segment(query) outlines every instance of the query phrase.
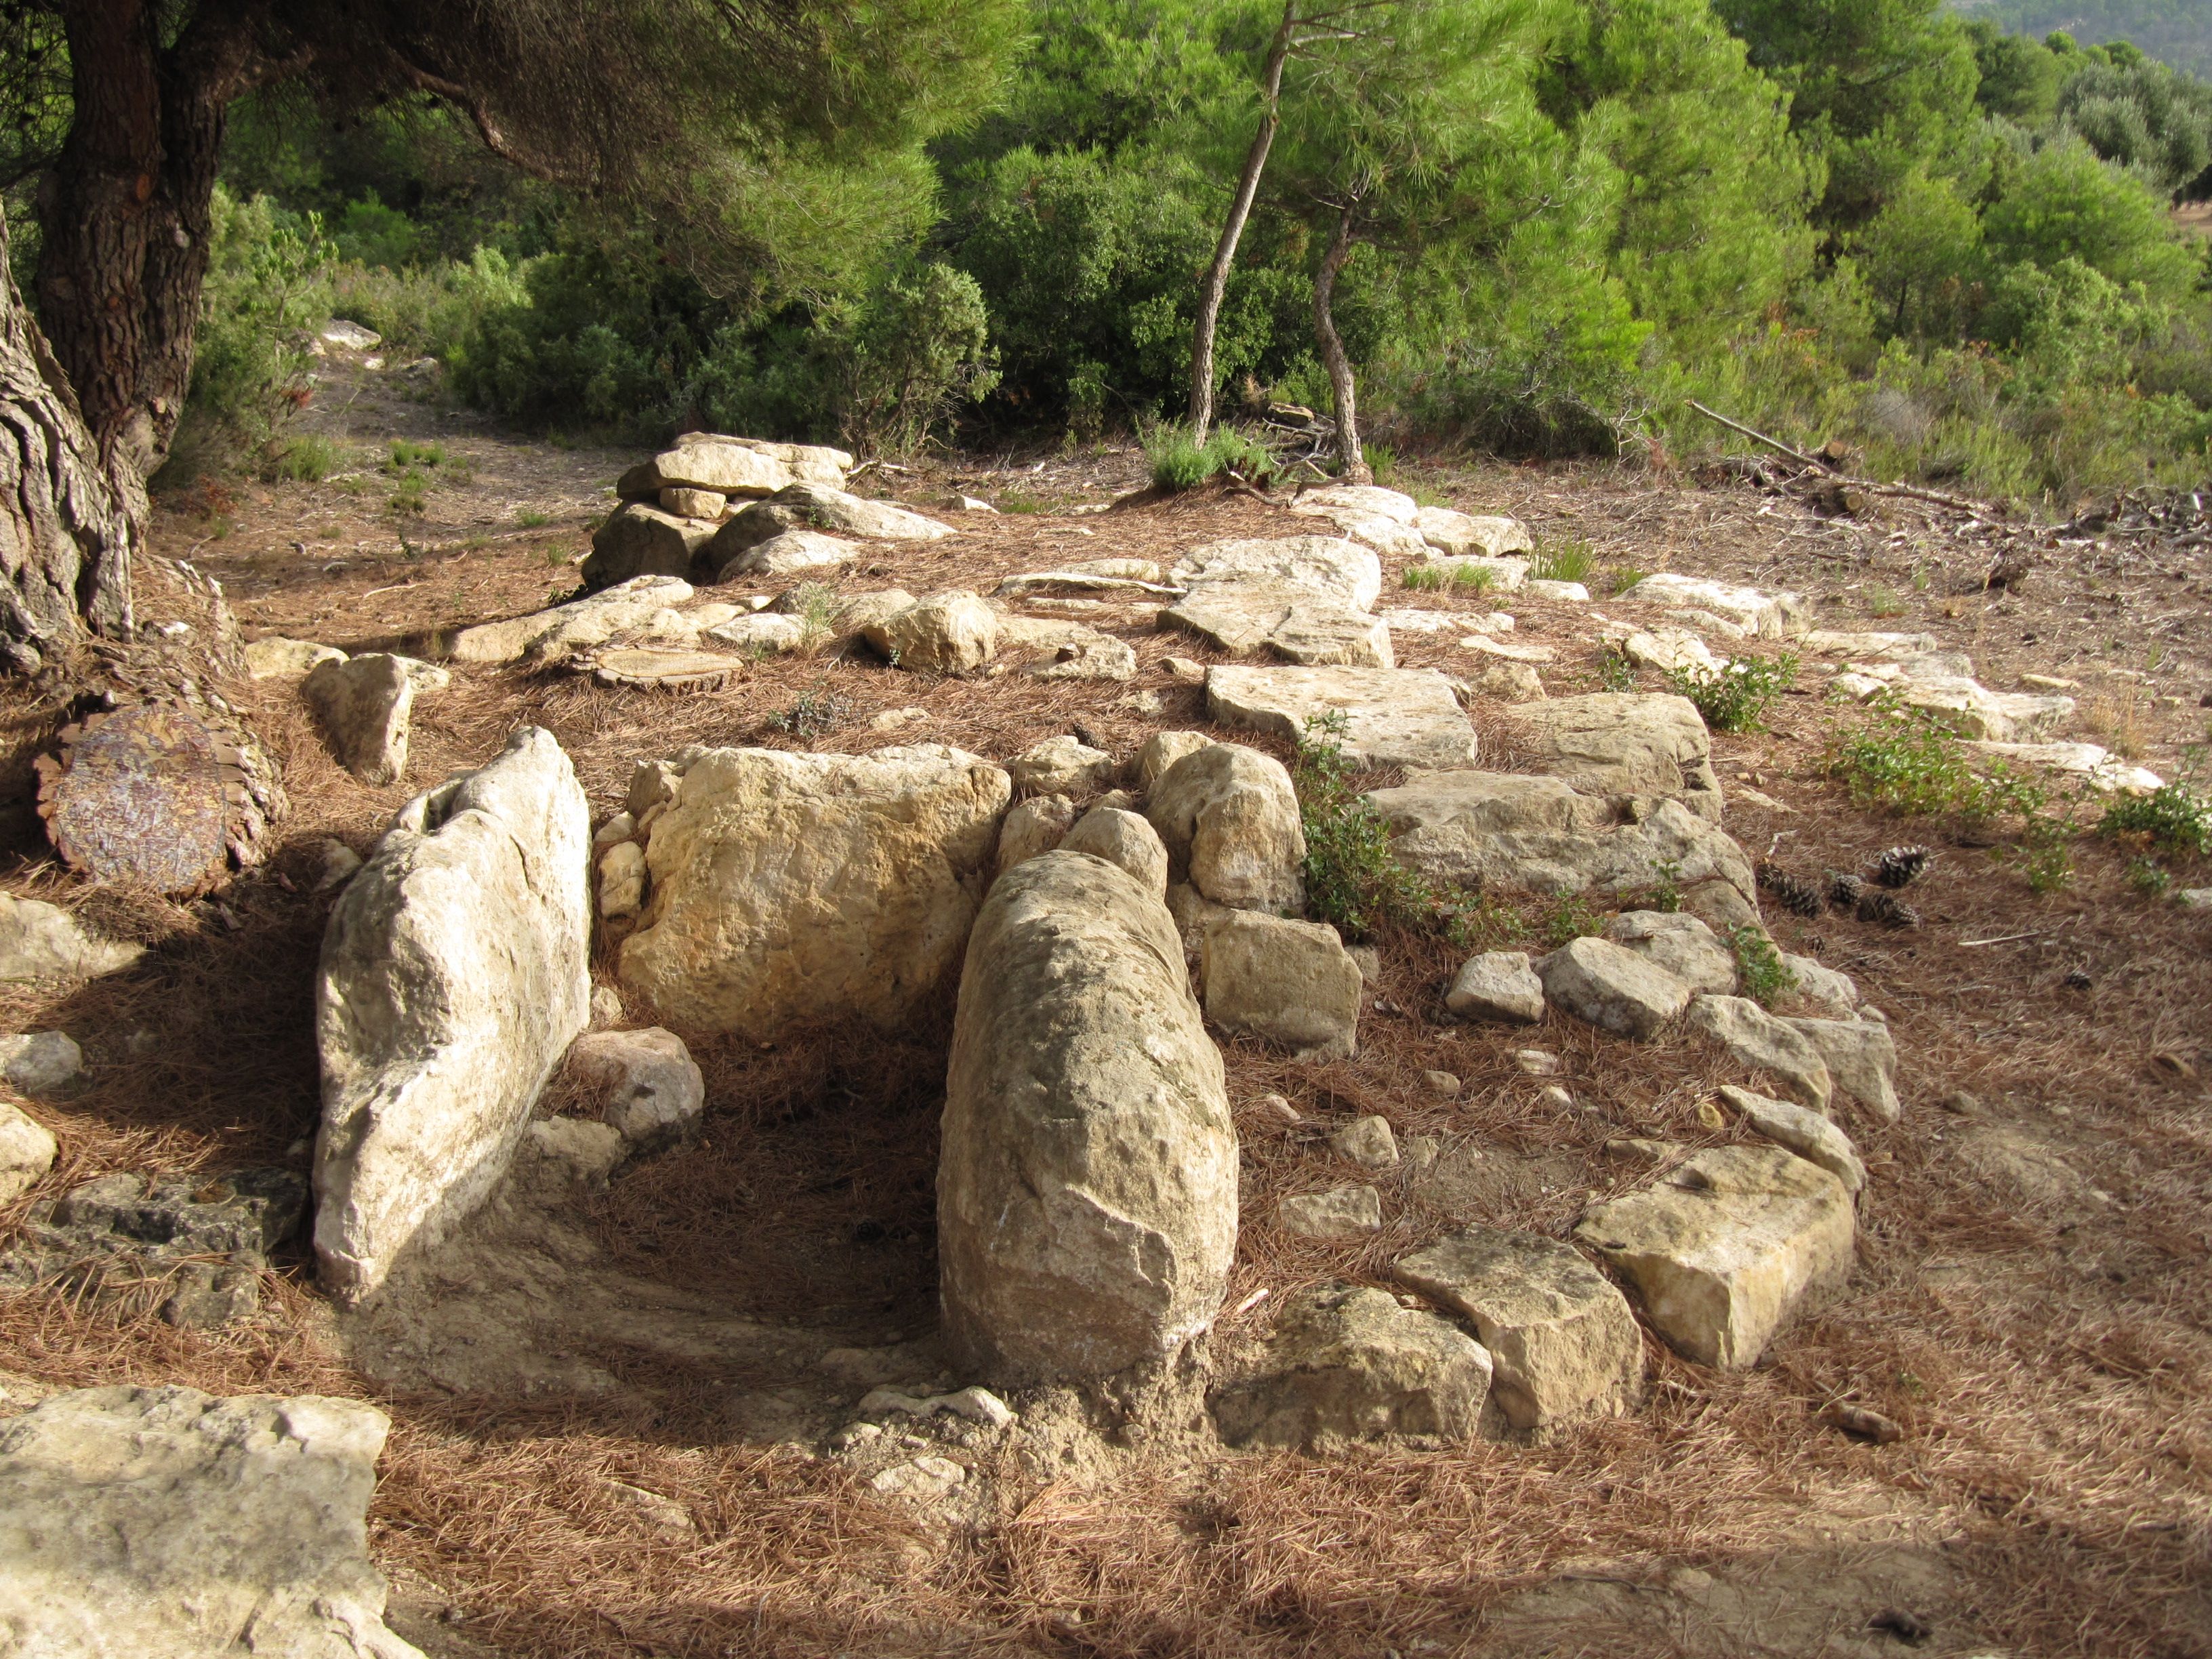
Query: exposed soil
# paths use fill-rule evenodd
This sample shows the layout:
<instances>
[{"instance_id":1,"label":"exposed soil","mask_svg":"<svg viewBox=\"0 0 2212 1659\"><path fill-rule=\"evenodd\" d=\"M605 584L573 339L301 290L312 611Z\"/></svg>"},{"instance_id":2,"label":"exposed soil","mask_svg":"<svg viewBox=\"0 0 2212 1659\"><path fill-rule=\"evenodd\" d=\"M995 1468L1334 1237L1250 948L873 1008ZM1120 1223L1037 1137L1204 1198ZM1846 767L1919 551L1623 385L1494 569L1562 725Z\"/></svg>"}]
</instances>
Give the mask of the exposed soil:
<instances>
[{"instance_id":1,"label":"exposed soil","mask_svg":"<svg viewBox=\"0 0 2212 1659\"><path fill-rule=\"evenodd\" d=\"M1780 804L1730 803L1728 827L1747 849L1817 873L1906 839L1937 842L1917 931L1770 914L1778 941L1851 974L1898 1036L1903 1121L1847 1120L1871 1174L1853 1280L1743 1373L1709 1371L1650 1343L1650 1398L1640 1413L1529 1444L1245 1455L1060 1395L1024 1400L1022 1431L999 1440L941 1417L915 1436L977 1470L968 1506L923 1512L867 1488L870 1460L825 1443L873 1383L957 1384L934 1352L933 1183L945 1030L811 1032L771 1048L687 1032L709 1085L703 1139L624 1169L602 1193L520 1176L459 1245L378 1316L334 1316L301 1255L270 1275L260 1316L201 1334L33 1294L0 1299L1 1411L52 1388L129 1380L370 1397L395 1418L371 1522L401 1632L432 1654L1649 1655L1971 1653L2185 1656L2212 1649L2212 917L2146 898L2126 878L2128 848L2085 836L2063 891L2032 892L2016 859L1858 809L1820 765L1829 736L1865 718L1803 696L1779 705L1765 732L1714 739L1720 775ZM0 1025L76 1034L93 1068L77 1098L26 1106L62 1138L62 1163L27 1203L103 1170L306 1162L318 1099L309 999L328 897L313 891L326 838L366 853L407 797L492 755L522 720L556 733L601 815L618 805L632 759L698 741L862 750L888 741L944 740L1001 759L1077 724L1121 754L1160 727L1206 726L1202 694L1159 663L1213 653L1129 611L1085 616L1134 646L1141 670L1127 687L928 678L866 659L804 655L747 664L713 693L616 691L571 673L456 666L452 689L417 702L408 779L371 789L333 763L289 681L225 686L282 766L293 807L269 866L210 902L176 906L86 890L56 867L21 798L0 825L8 890L55 898L155 944L141 965L62 998L0 991ZM1243 1040L1225 1049L1244 1158L1240 1251L1218 1344L1254 1335L1291 1289L1332 1276L1385 1285L1393 1258L1469 1220L1565 1232L1585 1205L1639 1178L1603 1151L1624 1135L1711 1144L1697 1108L1731 1073L1717 1052L1681 1036L1632 1047L1557 1016L1534 1030L1457 1025L1441 1002L1458 954L1437 939L1387 935L1354 1060L1305 1066ZM1930 504L1882 498L1873 517L1826 519L1786 495L1614 468L1437 465L1398 481L1590 550L1590 606L1504 597L1554 695L1600 689L1598 623L1621 570L1723 576L1813 595L1823 626L1930 631L2001 690L2027 672L2080 680L2077 730L2172 777L2188 771L2212 686L2212 552L2150 536L2054 544L2013 591L1983 592L1987 530ZM325 483L208 487L161 512L155 544L221 580L245 630L391 648L562 599L627 454L501 435L351 359L331 362L313 417L366 463ZM884 550L846 588L977 586L1079 557L1172 556L1206 540L1316 528L1249 493L1110 504L1143 483L1143 456L1126 446L861 477L962 532L942 544ZM1317 1244L1273 1227L1277 1199L1348 1179L1326 1133L1364 1111L1443 1143L1434 1169L1383 1176L1386 1226L1364 1245ZM60 714L16 696L4 706L14 789ZM378 467L394 438L440 446L418 514L389 505L416 486ZM1874 1407L1905 1427L1896 1444L1862 1444L1824 1420L1838 1401ZM1575 1104L1548 1107L1512 1050L1555 1049ZM1467 668L1451 631L1397 636L1405 665ZM1386 605L1486 611L1492 599L1403 590L1388 558ZM1476 704L1487 765L1513 764L1510 710ZM812 739L769 722L805 696L838 718ZM673 1498L690 1525L658 1525L626 1488ZM955 489L999 502L998 515L947 512ZM1431 1068L1462 1079L1449 1100L1422 1083ZM886 739L871 716L924 710Z\"/></svg>"}]
</instances>

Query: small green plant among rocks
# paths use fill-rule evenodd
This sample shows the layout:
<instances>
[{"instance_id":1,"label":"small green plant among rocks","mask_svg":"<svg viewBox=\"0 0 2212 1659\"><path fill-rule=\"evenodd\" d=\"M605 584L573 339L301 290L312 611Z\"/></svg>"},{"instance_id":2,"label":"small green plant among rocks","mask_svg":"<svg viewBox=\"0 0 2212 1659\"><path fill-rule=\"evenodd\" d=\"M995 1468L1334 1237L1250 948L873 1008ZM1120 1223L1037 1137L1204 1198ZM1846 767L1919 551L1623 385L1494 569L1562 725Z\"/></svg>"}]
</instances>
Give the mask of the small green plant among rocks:
<instances>
[{"instance_id":1,"label":"small green plant among rocks","mask_svg":"<svg viewBox=\"0 0 2212 1659\"><path fill-rule=\"evenodd\" d=\"M1572 582L1583 582L1595 567L1595 552L1588 542L1577 538L1545 538L1540 542L1530 560L1526 575L1531 580Z\"/></svg>"},{"instance_id":2,"label":"small green plant among rocks","mask_svg":"<svg viewBox=\"0 0 2212 1659\"><path fill-rule=\"evenodd\" d=\"M1635 692L1637 686L1637 669L1619 644L1608 641L1601 651L1597 668L1600 684L1607 692L1624 694Z\"/></svg>"},{"instance_id":3,"label":"small green plant among rocks","mask_svg":"<svg viewBox=\"0 0 2212 1659\"><path fill-rule=\"evenodd\" d=\"M1665 678L1671 690L1692 702L1710 729L1738 733L1754 729L1769 707L1795 683L1799 660L1796 653L1787 653L1774 658L1739 657L1723 665L1717 672L1692 663L1665 671Z\"/></svg>"},{"instance_id":4,"label":"small green plant among rocks","mask_svg":"<svg viewBox=\"0 0 2212 1659\"><path fill-rule=\"evenodd\" d=\"M1193 488L1218 475L1226 474L1249 483L1260 483L1272 477L1276 468L1273 456L1264 444L1228 427L1216 428L1203 445L1194 442L1188 431L1181 427L1161 427L1145 441L1154 485L1176 491Z\"/></svg>"},{"instance_id":5,"label":"small green plant among rocks","mask_svg":"<svg viewBox=\"0 0 2212 1659\"><path fill-rule=\"evenodd\" d=\"M798 738L810 738L825 734L852 718L853 708L848 700L817 688L801 694L791 707L768 714L764 724Z\"/></svg>"},{"instance_id":6,"label":"small green plant among rocks","mask_svg":"<svg viewBox=\"0 0 2212 1659\"><path fill-rule=\"evenodd\" d=\"M1728 930L1726 937L1735 957L1741 994L1764 1006L1769 1006L1797 988L1797 977L1783 961L1780 951L1765 931L1753 924L1745 923Z\"/></svg>"},{"instance_id":7,"label":"small green plant among rocks","mask_svg":"<svg viewBox=\"0 0 2212 1659\"><path fill-rule=\"evenodd\" d=\"M1389 827L1379 812L1354 789L1342 746L1347 721L1340 710L1307 718L1293 771L1307 851L1304 867L1309 911L1352 939L1365 939L1379 926L1428 927L1447 918L1452 899L1399 860L1389 846Z\"/></svg>"},{"instance_id":8,"label":"small green plant among rocks","mask_svg":"<svg viewBox=\"0 0 2212 1659\"><path fill-rule=\"evenodd\" d=\"M1977 825L2008 814L2028 817L2040 811L2047 797L2041 787L1998 761L1978 774L1958 736L1929 713L1907 707L1890 693L1874 703L1875 721L1845 738L1832 743L1825 763L1829 775L1843 782L1856 803L1907 817L1954 814Z\"/></svg>"},{"instance_id":9,"label":"small green plant among rocks","mask_svg":"<svg viewBox=\"0 0 2212 1659\"><path fill-rule=\"evenodd\" d=\"M1603 932L1606 916L1580 894L1560 896L1537 921L1536 930L1547 945L1556 950L1579 938L1593 936Z\"/></svg>"},{"instance_id":10,"label":"small green plant among rocks","mask_svg":"<svg viewBox=\"0 0 2212 1659\"><path fill-rule=\"evenodd\" d=\"M2170 856L2204 856L2212 851L2212 799L2185 782L2173 782L2148 794L2119 798L2108 804L2098 827L2100 833L2113 838L2133 841Z\"/></svg>"}]
</instances>

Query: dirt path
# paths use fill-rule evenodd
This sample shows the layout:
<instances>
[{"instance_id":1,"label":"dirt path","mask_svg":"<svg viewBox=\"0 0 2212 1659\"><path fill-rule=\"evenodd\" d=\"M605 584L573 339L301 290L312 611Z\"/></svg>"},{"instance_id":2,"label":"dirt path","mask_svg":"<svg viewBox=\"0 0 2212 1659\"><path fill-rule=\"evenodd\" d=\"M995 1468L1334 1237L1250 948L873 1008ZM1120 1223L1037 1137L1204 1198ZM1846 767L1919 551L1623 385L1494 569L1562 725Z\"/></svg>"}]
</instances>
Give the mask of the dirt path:
<instances>
[{"instance_id":1,"label":"dirt path","mask_svg":"<svg viewBox=\"0 0 2212 1659\"><path fill-rule=\"evenodd\" d=\"M0 1305L0 1366L33 1389L131 1378L377 1397L397 1419L373 1518L378 1557L402 1585L397 1626L433 1654L2212 1654L2212 916L2152 902L2129 885L2126 850L2089 838L2064 890L2037 894L2001 849L1942 843L1915 932L1771 910L1777 941L1850 974L1897 1033L1904 1119L1850 1124L1872 1175L1852 1283L1745 1372L1705 1370L1651 1342L1645 1409L1538 1444L1363 1450L1329 1459L1195 1453L1177 1437L1098 1448L1071 1432L1057 1471L975 1438L998 1506L947 1525L877 1495L825 1441L878 1375L938 1382L932 1185L945 1036L822 1033L769 1049L700 1036L710 1109L702 1143L627 1169L607 1190L495 1210L449 1270L445 1321L339 1325L293 1261L250 1326L197 1334L24 1297ZM1003 758L1077 725L1120 754L1158 728L1206 725L1202 693L1161 662L1214 654L1119 611L1086 617L1135 647L1139 673L1125 687L927 678L866 659L798 655L745 664L722 690L678 696L611 690L578 675L471 667L418 706L409 777L372 789L334 765L286 681L228 687L283 763L294 810L269 871L212 905L109 907L102 919L155 942L145 964L58 1000L9 988L0 1023L80 1033L94 1070L85 1095L39 1111L64 1141L52 1191L102 1170L304 1162L317 1101L308 999L327 897L313 891L328 839L365 853L409 795L492 754L519 720L547 726L571 753L599 817L617 805L631 759L696 742L868 750L885 711L920 709L899 733ZM1303 1066L1247 1041L1226 1048L1243 1157L1243 1230L1223 1339L1250 1334L1291 1289L1334 1275L1382 1284L1394 1256L1472 1219L1558 1232L1626 1178L1605 1145L1633 1135L1712 1143L1698 1108L1729 1073L1715 1051L1684 1039L1632 1049L1554 1016L1534 1037L1449 1021L1440 999L1457 956L1437 939L1390 935L1355 1060ZM2005 690L2026 672L2079 681L2077 734L2179 776L2212 690L2212 555L2166 538L2093 538L2047 553L2018 591L1983 592L1988 538L1941 511L1893 501L1866 520L1824 519L1789 497L1613 469L1415 468L1401 483L1469 510L1516 513L1553 546L1585 549L1591 605L1515 598L1516 640L1553 647L1552 695L1598 690L1619 574L1678 571L1806 592L1826 628L1929 631ZM403 375L333 361L310 416L354 461L322 484L242 485L162 513L155 541L223 580L246 632L387 647L563 598L626 453L560 448L499 434L410 392ZM849 588L975 586L1077 557L1162 557L1227 536L1309 534L1315 524L1249 496L1212 494L1097 513L1142 480L1143 456L1127 448L871 476L962 532L947 543L881 551ZM1785 700L1765 732L1714 740L1735 838L1808 867L1856 868L1884 845L1936 832L1856 809L1819 763L1830 733L1856 720L1808 696ZM1388 1177L1389 1224L1369 1244L1317 1244L1273 1226L1274 1200L1328 1174L1327 1129L1368 1111L1456 1155L1456 1183ZM1511 1056L1532 1039L1561 1053L1575 1103L1551 1104ZM1401 664L1467 669L1454 629L1398 636ZM1865 1444L1827 1424L1839 1400L1893 1417L1903 1438ZM1479 613L1493 599L1402 589L1391 558L1384 605ZM67 895L27 828L7 887ZM1487 765L1513 763L1511 708L1476 702ZM656 1527L607 1481L673 1498L687 1524ZM774 722L805 696L833 713L830 730L800 738ZM35 744L52 711L15 710L17 740ZM997 515L949 512L955 489L998 502ZM1264 1103L1279 1092L1304 1114L1293 1128ZM1462 1080L1451 1100L1423 1085L1431 1069Z\"/></svg>"}]
</instances>

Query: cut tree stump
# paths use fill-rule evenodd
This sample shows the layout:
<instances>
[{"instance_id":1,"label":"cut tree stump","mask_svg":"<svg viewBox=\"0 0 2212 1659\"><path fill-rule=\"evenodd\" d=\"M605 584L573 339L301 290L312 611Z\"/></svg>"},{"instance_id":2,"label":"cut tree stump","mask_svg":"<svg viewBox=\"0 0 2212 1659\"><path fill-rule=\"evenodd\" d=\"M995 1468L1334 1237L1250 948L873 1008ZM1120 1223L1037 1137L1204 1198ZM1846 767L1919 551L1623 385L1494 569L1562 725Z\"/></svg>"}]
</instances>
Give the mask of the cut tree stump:
<instances>
[{"instance_id":1,"label":"cut tree stump","mask_svg":"<svg viewBox=\"0 0 2212 1659\"><path fill-rule=\"evenodd\" d=\"M150 703L93 716L63 731L59 752L38 760L40 807L52 845L73 868L96 879L143 885L174 897L198 894L223 880L248 798L240 752L200 718L182 708Z\"/></svg>"}]
</instances>

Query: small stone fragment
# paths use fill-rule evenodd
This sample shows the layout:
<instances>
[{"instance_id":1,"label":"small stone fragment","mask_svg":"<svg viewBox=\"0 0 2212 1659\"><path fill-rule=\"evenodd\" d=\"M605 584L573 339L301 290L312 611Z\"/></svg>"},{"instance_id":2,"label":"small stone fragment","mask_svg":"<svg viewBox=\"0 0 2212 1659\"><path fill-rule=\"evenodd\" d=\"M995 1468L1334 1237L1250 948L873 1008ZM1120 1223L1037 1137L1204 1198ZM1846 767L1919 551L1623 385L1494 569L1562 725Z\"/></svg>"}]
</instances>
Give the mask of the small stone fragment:
<instances>
[{"instance_id":1,"label":"small stone fragment","mask_svg":"<svg viewBox=\"0 0 2212 1659\"><path fill-rule=\"evenodd\" d=\"M1380 1194L1371 1185L1344 1185L1322 1193L1287 1196L1278 1205L1278 1222L1287 1232L1317 1240L1333 1241L1353 1238L1380 1231L1382 1222Z\"/></svg>"},{"instance_id":2,"label":"small stone fragment","mask_svg":"<svg viewBox=\"0 0 2212 1659\"><path fill-rule=\"evenodd\" d=\"M601 915L610 921L635 916L642 908L647 873L646 853L635 841L622 841L609 847L599 860L599 903Z\"/></svg>"},{"instance_id":3,"label":"small stone fragment","mask_svg":"<svg viewBox=\"0 0 2212 1659\"><path fill-rule=\"evenodd\" d=\"M1399 1161L1399 1152L1389 1122L1380 1115L1368 1115L1356 1118L1329 1137L1330 1146L1341 1157L1372 1171L1394 1168Z\"/></svg>"},{"instance_id":4,"label":"small stone fragment","mask_svg":"<svg viewBox=\"0 0 2212 1659\"><path fill-rule=\"evenodd\" d=\"M642 1030L586 1032L571 1045L568 1059L572 1073L599 1095L600 1120L615 1127L633 1149L650 1150L688 1137L696 1131L704 1107L703 1076L680 1037L657 1026Z\"/></svg>"},{"instance_id":5,"label":"small stone fragment","mask_svg":"<svg viewBox=\"0 0 2212 1659\"><path fill-rule=\"evenodd\" d=\"M1440 1070L1426 1070L1422 1073L1424 1084L1432 1094L1441 1098L1450 1099L1457 1097L1462 1086L1462 1079L1454 1073Z\"/></svg>"},{"instance_id":6,"label":"small stone fragment","mask_svg":"<svg viewBox=\"0 0 2212 1659\"><path fill-rule=\"evenodd\" d=\"M58 1143L52 1133L11 1103L0 1102L0 1205L9 1204L46 1176L58 1156Z\"/></svg>"},{"instance_id":7,"label":"small stone fragment","mask_svg":"<svg viewBox=\"0 0 2212 1659\"><path fill-rule=\"evenodd\" d=\"M1525 951L1492 951L1470 958L1461 969L1446 996L1447 1008L1462 1019L1530 1024L1542 1020L1546 1007L1543 986Z\"/></svg>"},{"instance_id":8,"label":"small stone fragment","mask_svg":"<svg viewBox=\"0 0 2212 1659\"><path fill-rule=\"evenodd\" d=\"M1533 966L1549 1002L1601 1029L1638 1040L1647 1040L1689 1006L1692 992L1681 981L1634 952L1604 939L1584 936L1538 960Z\"/></svg>"},{"instance_id":9,"label":"small stone fragment","mask_svg":"<svg viewBox=\"0 0 2212 1659\"><path fill-rule=\"evenodd\" d=\"M0 1035L0 1077L23 1093L35 1097L55 1095L65 1090L81 1076L84 1063L80 1046L64 1032L46 1031L23 1035Z\"/></svg>"}]
</instances>

